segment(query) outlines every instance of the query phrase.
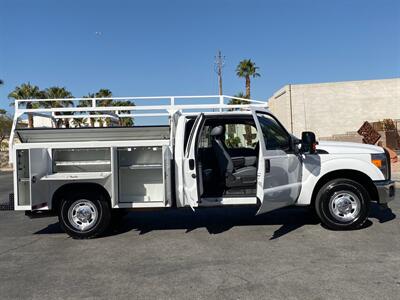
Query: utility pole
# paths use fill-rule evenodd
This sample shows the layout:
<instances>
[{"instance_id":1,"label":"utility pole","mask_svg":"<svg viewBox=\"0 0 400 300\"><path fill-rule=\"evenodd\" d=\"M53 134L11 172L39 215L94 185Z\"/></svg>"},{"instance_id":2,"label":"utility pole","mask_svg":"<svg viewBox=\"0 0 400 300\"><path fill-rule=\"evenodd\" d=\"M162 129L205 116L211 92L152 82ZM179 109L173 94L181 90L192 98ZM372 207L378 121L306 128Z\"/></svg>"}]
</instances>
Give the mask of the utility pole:
<instances>
[{"instance_id":1,"label":"utility pole","mask_svg":"<svg viewBox=\"0 0 400 300\"><path fill-rule=\"evenodd\" d=\"M224 67L225 63L225 56L222 56L222 54L220 50L218 50L218 53L216 57L215 55L215 72L216 72L218 76L219 88L219 95L221 95L223 94L222 85L222 68Z\"/></svg>"}]
</instances>

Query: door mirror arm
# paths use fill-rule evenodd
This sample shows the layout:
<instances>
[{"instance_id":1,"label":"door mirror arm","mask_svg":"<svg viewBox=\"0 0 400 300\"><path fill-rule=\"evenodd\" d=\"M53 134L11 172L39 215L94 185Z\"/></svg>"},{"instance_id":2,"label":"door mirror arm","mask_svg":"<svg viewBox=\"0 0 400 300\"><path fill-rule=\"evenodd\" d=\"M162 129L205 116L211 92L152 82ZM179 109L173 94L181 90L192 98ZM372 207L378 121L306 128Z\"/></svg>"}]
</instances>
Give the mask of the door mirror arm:
<instances>
[{"instance_id":1,"label":"door mirror arm","mask_svg":"<svg viewBox=\"0 0 400 300\"><path fill-rule=\"evenodd\" d=\"M300 150L299 145L301 145L301 140L299 139L295 136L291 134L290 136L291 146L292 151L296 154L300 153Z\"/></svg>"}]
</instances>

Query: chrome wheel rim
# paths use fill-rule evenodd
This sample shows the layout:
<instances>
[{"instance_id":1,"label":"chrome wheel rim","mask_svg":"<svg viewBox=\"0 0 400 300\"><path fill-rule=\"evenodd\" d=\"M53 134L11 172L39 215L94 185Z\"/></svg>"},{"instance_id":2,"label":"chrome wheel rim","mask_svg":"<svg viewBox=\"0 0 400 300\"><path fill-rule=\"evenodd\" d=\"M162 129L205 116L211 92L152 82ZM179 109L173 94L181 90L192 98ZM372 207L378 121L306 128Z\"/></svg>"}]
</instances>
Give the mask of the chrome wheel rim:
<instances>
[{"instance_id":1,"label":"chrome wheel rim","mask_svg":"<svg viewBox=\"0 0 400 300\"><path fill-rule=\"evenodd\" d=\"M98 212L97 208L94 203L85 199L81 199L74 202L70 207L68 211L68 219L71 225L76 229L80 231L85 231L89 230L96 224L98 216Z\"/></svg>"},{"instance_id":2,"label":"chrome wheel rim","mask_svg":"<svg viewBox=\"0 0 400 300\"><path fill-rule=\"evenodd\" d=\"M359 197L355 194L349 191L341 191L333 194L330 200L329 205L329 209L332 215L336 220L344 222L348 222L352 221L357 218L361 209L361 202Z\"/></svg>"}]
</instances>

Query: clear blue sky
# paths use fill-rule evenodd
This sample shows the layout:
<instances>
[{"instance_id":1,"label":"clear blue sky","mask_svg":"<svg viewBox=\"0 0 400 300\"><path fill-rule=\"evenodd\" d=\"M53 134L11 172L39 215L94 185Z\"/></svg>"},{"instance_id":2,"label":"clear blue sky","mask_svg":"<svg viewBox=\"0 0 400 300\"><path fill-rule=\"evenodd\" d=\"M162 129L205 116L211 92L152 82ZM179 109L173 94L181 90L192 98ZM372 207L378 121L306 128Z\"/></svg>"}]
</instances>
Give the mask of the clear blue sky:
<instances>
[{"instance_id":1,"label":"clear blue sky","mask_svg":"<svg viewBox=\"0 0 400 300\"><path fill-rule=\"evenodd\" d=\"M102 88L109 88L117 96L216 94L218 90L217 79L213 67L214 56L219 48L227 58L224 70L224 94L233 94L244 90L244 80L237 78L234 71L237 64L242 58L252 58L260 68L261 77L252 81L252 99L266 99L276 90L286 84L387 78L400 77L400 0L357 0L313 1L309 0L241 1L172 1L110 1L0 0L0 78L6 82L0 89L0 107L9 109L7 95L15 86L28 81L43 88L55 85L66 86L77 97Z\"/></svg>"}]
</instances>

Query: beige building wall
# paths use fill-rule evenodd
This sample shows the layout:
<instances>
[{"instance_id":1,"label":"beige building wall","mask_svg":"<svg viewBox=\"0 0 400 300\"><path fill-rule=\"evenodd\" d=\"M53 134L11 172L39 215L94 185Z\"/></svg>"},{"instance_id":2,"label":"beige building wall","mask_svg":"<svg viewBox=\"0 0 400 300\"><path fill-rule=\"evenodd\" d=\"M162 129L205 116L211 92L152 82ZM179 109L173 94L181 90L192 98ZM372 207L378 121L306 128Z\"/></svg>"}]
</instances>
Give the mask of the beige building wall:
<instances>
[{"instance_id":1,"label":"beige building wall","mask_svg":"<svg viewBox=\"0 0 400 300\"><path fill-rule=\"evenodd\" d=\"M319 138L358 130L365 120L370 122L382 120L387 118L396 119L400 119L400 78L393 79L354 81L313 84L306 84L286 85L275 93L268 101L270 110L276 115L289 131L292 131L296 136L300 137L302 131L314 131Z\"/></svg>"}]
</instances>

